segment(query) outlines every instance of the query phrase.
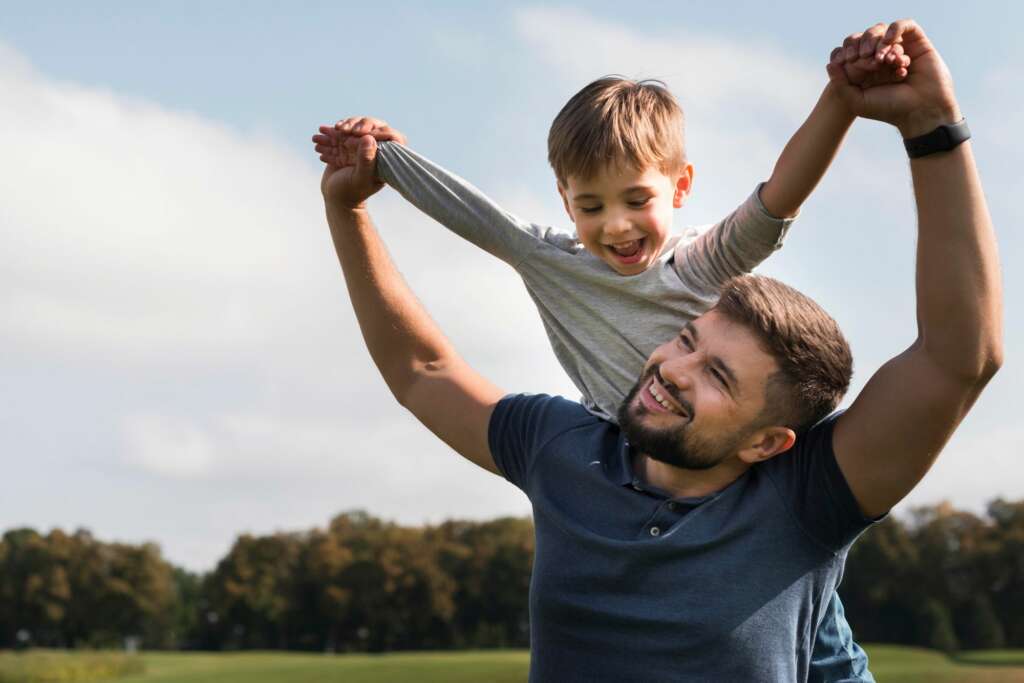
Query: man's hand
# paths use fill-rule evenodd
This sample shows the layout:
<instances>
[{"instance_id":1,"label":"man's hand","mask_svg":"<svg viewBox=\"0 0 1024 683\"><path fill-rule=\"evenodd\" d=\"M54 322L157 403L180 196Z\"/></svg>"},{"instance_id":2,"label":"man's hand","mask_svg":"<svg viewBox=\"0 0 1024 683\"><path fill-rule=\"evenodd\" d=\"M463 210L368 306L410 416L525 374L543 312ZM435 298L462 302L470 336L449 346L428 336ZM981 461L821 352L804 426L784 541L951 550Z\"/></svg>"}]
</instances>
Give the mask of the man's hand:
<instances>
[{"instance_id":1,"label":"man's hand","mask_svg":"<svg viewBox=\"0 0 1024 683\"><path fill-rule=\"evenodd\" d=\"M321 183L321 190L326 202L340 208L353 209L363 208L365 201L384 186L377 178L375 172L375 164L378 140L394 140L403 144L407 141L404 135L388 126L384 121L367 117L350 117L330 126L319 126L319 133L312 138L321 160L327 164Z\"/></svg>"},{"instance_id":2,"label":"man's hand","mask_svg":"<svg viewBox=\"0 0 1024 683\"><path fill-rule=\"evenodd\" d=\"M902 43L895 43L878 49L889 25L883 23L879 23L861 32L852 34L845 39L843 45L834 49L829 62L841 64L850 84L864 88L901 82L907 76L910 59L904 52Z\"/></svg>"},{"instance_id":3,"label":"man's hand","mask_svg":"<svg viewBox=\"0 0 1024 683\"><path fill-rule=\"evenodd\" d=\"M920 27L912 20L899 20L887 26L880 40L873 40L879 30L874 26L863 34L869 36L867 41L847 39L845 47L833 51L832 58L827 67L830 78L844 102L855 115L887 122L899 128L904 138L915 137L929 132L940 125L956 122L962 118L956 100L951 76L945 64ZM862 42L867 42L864 49L874 46L874 59L884 59L899 45L910 62L907 68L907 75L901 82L862 88L852 83L845 68L848 54L852 60L854 48L859 64Z\"/></svg>"}]
</instances>

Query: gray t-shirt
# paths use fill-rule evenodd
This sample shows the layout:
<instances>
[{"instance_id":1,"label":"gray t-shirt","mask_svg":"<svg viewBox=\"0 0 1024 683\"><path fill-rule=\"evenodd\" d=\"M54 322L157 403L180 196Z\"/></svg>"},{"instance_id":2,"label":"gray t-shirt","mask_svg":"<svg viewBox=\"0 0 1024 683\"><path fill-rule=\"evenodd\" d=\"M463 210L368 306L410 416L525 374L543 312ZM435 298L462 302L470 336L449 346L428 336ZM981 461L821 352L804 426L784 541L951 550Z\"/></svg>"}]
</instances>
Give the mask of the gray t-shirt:
<instances>
[{"instance_id":1,"label":"gray t-shirt","mask_svg":"<svg viewBox=\"0 0 1024 683\"><path fill-rule=\"evenodd\" d=\"M524 221L502 209L468 182L395 142L380 143L376 173L410 202L449 229L511 265L519 273L538 310L556 357L583 396L582 403L592 412L615 422L618 407L638 378L645 361L657 346L674 337L685 323L701 315L717 302L722 283L732 277L749 272L780 246L792 220L772 217L759 201L757 190L729 216L705 230L692 228L670 238L656 265L635 276L620 276L603 261L585 250L575 235Z\"/></svg>"}]
</instances>

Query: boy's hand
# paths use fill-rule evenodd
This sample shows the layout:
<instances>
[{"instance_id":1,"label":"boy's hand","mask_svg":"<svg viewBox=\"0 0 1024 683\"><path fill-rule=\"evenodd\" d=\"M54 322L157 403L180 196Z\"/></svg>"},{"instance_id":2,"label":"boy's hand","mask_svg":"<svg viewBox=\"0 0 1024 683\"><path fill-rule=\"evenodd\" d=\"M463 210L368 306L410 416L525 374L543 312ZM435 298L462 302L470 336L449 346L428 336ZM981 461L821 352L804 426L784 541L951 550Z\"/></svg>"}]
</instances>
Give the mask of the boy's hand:
<instances>
[{"instance_id":1,"label":"boy's hand","mask_svg":"<svg viewBox=\"0 0 1024 683\"><path fill-rule=\"evenodd\" d=\"M887 54L896 45L901 45L907 57L911 59L906 77L899 82L864 89L850 82L845 70L838 60L827 65L829 76L845 104L855 115L887 122L898 127L905 139L930 132L940 125L956 122L962 118L954 93L952 78L945 64L920 27L913 20L899 20L887 26L882 38L875 43L875 56Z\"/></svg>"},{"instance_id":2,"label":"boy's hand","mask_svg":"<svg viewBox=\"0 0 1024 683\"><path fill-rule=\"evenodd\" d=\"M850 84L864 88L901 82L908 74L908 69L911 59L905 53L902 43L885 43L884 39L888 24L878 23L863 32L852 34L845 39L842 46L834 49L830 57L830 64L842 67L846 73L846 79Z\"/></svg>"},{"instance_id":3,"label":"boy's hand","mask_svg":"<svg viewBox=\"0 0 1024 683\"><path fill-rule=\"evenodd\" d=\"M393 140L406 145L406 137L400 132L392 128L385 121L369 117L349 117L331 125L319 126L319 134L313 136L313 141L322 161L340 166L354 164L354 153L362 136L372 136L376 141Z\"/></svg>"},{"instance_id":4,"label":"boy's hand","mask_svg":"<svg viewBox=\"0 0 1024 683\"><path fill-rule=\"evenodd\" d=\"M365 201L384 186L377 178L375 172L375 163L378 140L394 140L403 144L407 141L404 135L388 126L384 121L367 117L350 117L330 126L319 126L319 133L312 138L321 160L327 164L321 183L321 190L326 202L337 207L351 210L364 208Z\"/></svg>"}]
</instances>

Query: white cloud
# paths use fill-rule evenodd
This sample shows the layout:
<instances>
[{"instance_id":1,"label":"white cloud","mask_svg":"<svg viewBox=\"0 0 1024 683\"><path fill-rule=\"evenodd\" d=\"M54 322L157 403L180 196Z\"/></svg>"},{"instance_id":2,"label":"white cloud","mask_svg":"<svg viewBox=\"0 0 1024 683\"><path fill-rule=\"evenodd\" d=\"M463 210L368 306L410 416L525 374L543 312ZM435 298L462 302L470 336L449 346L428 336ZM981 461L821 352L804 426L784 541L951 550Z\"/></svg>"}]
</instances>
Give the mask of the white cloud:
<instances>
[{"instance_id":1,"label":"white cloud","mask_svg":"<svg viewBox=\"0 0 1024 683\"><path fill-rule=\"evenodd\" d=\"M212 439L200 429L186 421L151 415L127 416L124 426L124 437L130 461L155 474L162 476L189 478L205 475L210 471L217 448Z\"/></svg>"}]
</instances>

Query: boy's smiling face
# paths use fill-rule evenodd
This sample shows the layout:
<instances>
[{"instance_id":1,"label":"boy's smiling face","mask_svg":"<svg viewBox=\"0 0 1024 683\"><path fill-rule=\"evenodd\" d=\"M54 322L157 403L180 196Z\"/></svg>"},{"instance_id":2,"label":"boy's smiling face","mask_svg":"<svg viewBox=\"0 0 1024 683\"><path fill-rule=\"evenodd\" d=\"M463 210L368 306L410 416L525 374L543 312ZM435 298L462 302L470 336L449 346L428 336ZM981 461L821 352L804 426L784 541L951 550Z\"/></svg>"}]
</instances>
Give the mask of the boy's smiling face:
<instances>
[{"instance_id":1,"label":"boy's smiling face","mask_svg":"<svg viewBox=\"0 0 1024 683\"><path fill-rule=\"evenodd\" d=\"M637 275L656 263L670 235L673 209L681 207L691 188L693 166L687 163L682 170L672 175L667 175L655 166L637 169L630 166L614 165L607 167L591 178L568 177L564 187L560 182L558 188L568 213L575 224L580 241L587 250L604 261L620 275Z\"/></svg>"}]
</instances>

